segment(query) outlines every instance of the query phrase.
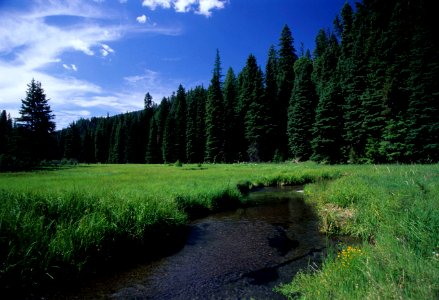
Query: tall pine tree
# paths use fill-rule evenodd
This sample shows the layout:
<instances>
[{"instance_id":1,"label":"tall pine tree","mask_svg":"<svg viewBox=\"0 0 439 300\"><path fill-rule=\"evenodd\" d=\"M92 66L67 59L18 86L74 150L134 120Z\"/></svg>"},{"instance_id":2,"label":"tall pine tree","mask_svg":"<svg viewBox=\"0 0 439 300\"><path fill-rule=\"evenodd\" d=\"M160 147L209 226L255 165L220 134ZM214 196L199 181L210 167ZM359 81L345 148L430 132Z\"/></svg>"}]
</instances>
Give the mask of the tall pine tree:
<instances>
[{"instance_id":1,"label":"tall pine tree","mask_svg":"<svg viewBox=\"0 0 439 300\"><path fill-rule=\"evenodd\" d=\"M247 141L247 156L250 161L256 161L267 160L267 146L268 128L266 119L268 110L265 102L264 95L263 75L261 70L257 63L254 55L250 55L248 58L244 73L241 97L242 106L245 111L244 119L245 131L245 137Z\"/></svg>"},{"instance_id":2,"label":"tall pine tree","mask_svg":"<svg viewBox=\"0 0 439 300\"><path fill-rule=\"evenodd\" d=\"M408 83L410 93L408 109L408 125L407 139L408 155L411 160L426 163L439 161L439 54L438 52L439 44L437 37L436 22L436 17L432 2L423 0L417 4L412 2L410 11L415 12L413 15L414 21L414 27L411 45L410 77Z\"/></svg>"},{"instance_id":3,"label":"tall pine tree","mask_svg":"<svg viewBox=\"0 0 439 300\"><path fill-rule=\"evenodd\" d=\"M317 104L317 98L314 85L311 78L313 67L311 58L308 51L307 55L298 59L294 65L295 77L294 87L290 101L289 110L288 133L290 157L302 160L308 160L312 153L311 145L312 135L312 130L315 118L315 112Z\"/></svg>"},{"instance_id":4,"label":"tall pine tree","mask_svg":"<svg viewBox=\"0 0 439 300\"><path fill-rule=\"evenodd\" d=\"M186 97L186 93L181 83L178 88L174 103L175 107L175 143L174 148L176 159L182 162L186 162L186 136L187 110Z\"/></svg>"},{"instance_id":5,"label":"tall pine tree","mask_svg":"<svg viewBox=\"0 0 439 300\"><path fill-rule=\"evenodd\" d=\"M24 133L26 142L25 143L28 148L26 152L30 155L29 160L37 162L43 159L50 158L54 146L53 133L55 129L54 116L48 103L49 99L46 99L46 95L41 85L41 83L33 79L28 86L26 94L26 98L21 100L22 102L21 108L19 112L21 117L16 120L19 125L26 132Z\"/></svg>"},{"instance_id":6,"label":"tall pine tree","mask_svg":"<svg viewBox=\"0 0 439 300\"><path fill-rule=\"evenodd\" d=\"M283 156L287 158L288 148L287 130L288 116L288 107L294 83L294 64L297 59L296 51L294 47L294 42L290 28L286 24L282 31L279 43L278 76L277 85L278 83L277 110L276 108L277 114L275 120L277 120L276 140L278 141L279 149Z\"/></svg>"},{"instance_id":7,"label":"tall pine tree","mask_svg":"<svg viewBox=\"0 0 439 300\"><path fill-rule=\"evenodd\" d=\"M165 163L175 163L178 159L177 152L175 149L175 142L177 138L176 131L176 104L175 95L173 95L170 101L171 107L166 119L165 125L163 133L162 152L162 158Z\"/></svg>"},{"instance_id":8,"label":"tall pine tree","mask_svg":"<svg viewBox=\"0 0 439 300\"><path fill-rule=\"evenodd\" d=\"M12 130L12 121L10 117L8 117L6 110L2 110L1 114L0 115L0 155L5 154L8 152L8 145Z\"/></svg>"},{"instance_id":9,"label":"tall pine tree","mask_svg":"<svg viewBox=\"0 0 439 300\"><path fill-rule=\"evenodd\" d=\"M237 101L237 88L236 77L234 72L232 68L229 68L225 79L223 91L224 103L224 142L225 162L232 162L236 160L237 156L237 151L236 147L239 137L236 130L237 124L237 117L236 113Z\"/></svg>"},{"instance_id":10,"label":"tall pine tree","mask_svg":"<svg viewBox=\"0 0 439 300\"><path fill-rule=\"evenodd\" d=\"M342 58L344 66L339 73L342 77L341 84L342 92L345 98L344 111L344 138L346 145L346 154L350 162L355 163L361 162L365 155L365 150L367 142L367 136L362 125L364 120L364 110L361 96L367 88L367 72L368 58L365 51L369 48L366 46L369 35L369 22L365 21L368 17L366 8L361 4L357 2L357 11L352 26L352 30L346 33L346 47L351 47L353 50L343 50L347 54Z\"/></svg>"},{"instance_id":11,"label":"tall pine tree","mask_svg":"<svg viewBox=\"0 0 439 300\"><path fill-rule=\"evenodd\" d=\"M267 110L266 123L268 135L267 138L267 145L266 154L268 158L273 159L275 152L277 149L277 141L276 134L279 130L278 125L280 125L276 122L278 99L278 87L277 83L278 71L278 56L274 46L270 46L268 54L268 58L265 70L265 87L264 96L267 106Z\"/></svg>"},{"instance_id":12,"label":"tall pine tree","mask_svg":"<svg viewBox=\"0 0 439 300\"><path fill-rule=\"evenodd\" d=\"M11 145L13 133L12 120L7 114L6 110L2 110L0 117L0 171L8 170L13 168L12 153Z\"/></svg>"},{"instance_id":13,"label":"tall pine tree","mask_svg":"<svg viewBox=\"0 0 439 300\"><path fill-rule=\"evenodd\" d=\"M342 96L340 85L335 71L337 66L340 49L335 35L331 34L327 38L327 44L324 48L320 45L324 50L320 57L316 57L314 64L313 79L315 83L319 100L316 111L315 123L313 127L313 138L311 145L313 152L311 159L317 161L332 163L338 163L343 162L343 140L342 136L343 126L343 109L344 100ZM321 38L316 40L320 42L324 39Z\"/></svg>"},{"instance_id":14,"label":"tall pine tree","mask_svg":"<svg viewBox=\"0 0 439 300\"><path fill-rule=\"evenodd\" d=\"M204 161L205 132L204 120L205 116L205 103L206 93L205 89L201 86L197 86L194 90L189 91L187 95L188 110L187 117L186 140L186 147L187 161L191 163L200 163Z\"/></svg>"},{"instance_id":15,"label":"tall pine tree","mask_svg":"<svg viewBox=\"0 0 439 300\"><path fill-rule=\"evenodd\" d=\"M212 79L208 91L206 107L206 139L205 160L208 162L222 162L225 160L224 149L224 113L221 76L221 63L219 53L217 49L216 55Z\"/></svg>"},{"instance_id":16,"label":"tall pine tree","mask_svg":"<svg viewBox=\"0 0 439 300\"><path fill-rule=\"evenodd\" d=\"M154 117L151 120L150 131L147 149L145 160L147 164L154 164L161 163L162 159L162 157L159 146L159 143L158 138L159 140L158 131L158 127Z\"/></svg>"}]
</instances>

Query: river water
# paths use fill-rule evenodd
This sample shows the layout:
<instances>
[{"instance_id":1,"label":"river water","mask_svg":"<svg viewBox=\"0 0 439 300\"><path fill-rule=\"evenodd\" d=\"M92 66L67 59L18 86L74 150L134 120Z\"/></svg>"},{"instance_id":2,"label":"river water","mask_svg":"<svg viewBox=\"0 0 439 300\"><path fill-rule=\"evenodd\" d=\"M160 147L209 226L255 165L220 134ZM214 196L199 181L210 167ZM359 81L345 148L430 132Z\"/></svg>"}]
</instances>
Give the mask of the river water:
<instances>
[{"instance_id":1,"label":"river water","mask_svg":"<svg viewBox=\"0 0 439 300\"><path fill-rule=\"evenodd\" d=\"M282 188L263 188L248 195L251 205L231 211L217 213L190 223L187 240L181 250L171 255L92 282L82 287L73 294L64 295L66 299L218 299L284 299L283 296L273 291L274 287L282 283L290 282L298 270L308 268L310 264L319 264L325 251L326 243L325 238L319 233L317 219L312 208L304 202L300 187L286 187Z\"/></svg>"}]
</instances>

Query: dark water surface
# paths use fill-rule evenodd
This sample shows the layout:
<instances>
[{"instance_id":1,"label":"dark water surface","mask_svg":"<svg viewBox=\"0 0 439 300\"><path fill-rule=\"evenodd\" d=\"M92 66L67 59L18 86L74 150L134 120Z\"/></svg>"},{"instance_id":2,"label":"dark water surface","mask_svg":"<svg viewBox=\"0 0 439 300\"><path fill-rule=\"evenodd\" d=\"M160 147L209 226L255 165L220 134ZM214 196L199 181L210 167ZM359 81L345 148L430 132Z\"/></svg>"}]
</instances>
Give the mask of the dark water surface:
<instances>
[{"instance_id":1,"label":"dark water surface","mask_svg":"<svg viewBox=\"0 0 439 300\"><path fill-rule=\"evenodd\" d=\"M249 200L256 205L226 212L214 214L191 223L188 237L186 243L180 251L172 255L99 280L88 284L72 295L63 295L69 299L252 299L284 299L281 295L272 291L273 287L283 283L290 282L299 269L307 268L310 262L319 263L326 245L324 236L319 234L317 220L311 207L305 204L298 187L264 188L249 194Z\"/></svg>"}]
</instances>

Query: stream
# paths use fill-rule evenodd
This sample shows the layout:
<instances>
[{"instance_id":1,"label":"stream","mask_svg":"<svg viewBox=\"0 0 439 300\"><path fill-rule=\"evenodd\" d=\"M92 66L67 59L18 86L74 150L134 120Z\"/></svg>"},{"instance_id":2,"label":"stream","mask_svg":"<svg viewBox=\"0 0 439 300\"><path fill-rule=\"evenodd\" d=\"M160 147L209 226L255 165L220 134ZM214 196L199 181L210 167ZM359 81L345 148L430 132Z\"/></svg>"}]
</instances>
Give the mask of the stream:
<instances>
[{"instance_id":1,"label":"stream","mask_svg":"<svg viewBox=\"0 0 439 300\"><path fill-rule=\"evenodd\" d=\"M317 219L311 207L304 202L300 187L266 187L250 193L248 200L251 205L231 211L218 213L193 221L189 226L189 233L185 244L178 252L155 261L144 264L116 274L112 274L89 283L72 294L57 297L67 299L248 299L286 299L272 289L279 284L290 282L299 269L307 269L310 263L319 264L326 248L326 238L319 233Z\"/></svg>"}]
</instances>

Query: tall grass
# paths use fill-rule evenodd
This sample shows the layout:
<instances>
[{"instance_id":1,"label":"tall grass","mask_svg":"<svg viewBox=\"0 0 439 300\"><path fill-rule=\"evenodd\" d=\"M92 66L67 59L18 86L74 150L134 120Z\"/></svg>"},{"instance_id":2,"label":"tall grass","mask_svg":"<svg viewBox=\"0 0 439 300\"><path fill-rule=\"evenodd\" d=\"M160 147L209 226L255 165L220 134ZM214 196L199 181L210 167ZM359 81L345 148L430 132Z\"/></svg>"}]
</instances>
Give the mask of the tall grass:
<instances>
[{"instance_id":1,"label":"tall grass","mask_svg":"<svg viewBox=\"0 0 439 300\"><path fill-rule=\"evenodd\" d=\"M76 276L99 261L110 262L116 251L134 251L138 247L145 249L156 247L168 234L185 225L194 213L219 210L243 200L242 194L253 187L268 185L304 184L307 201L314 203L321 220L321 230L329 235L349 235L358 237L362 242L351 248L344 244L333 250L319 269L304 270L292 282L278 289L290 298L301 296L306 299L378 299L389 298L436 299L439 295L439 165L371 166L325 166L311 163L291 164L184 165L180 167L161 165L101 165L81 166L63 170L0 174L0 287L5 288L20 285L39 285L42 281L53 282L68 275Z\"/></svg>"},{"instance_id":2,"label":"tall grass","mask_svg":"<svg viewBox=\"0 0 439 300\"><path fill-rule=\"evenodd\" d=\"M439 224L439 165L432 166L372 166L350 167L349 175L338 180L321 184L314 184L307 186L306 191L309 201L317 204L322 221L322 229L329 234L347 234L360 237L362 241L353 255L346 256L346 245L334 250L324 263L321 269L304 271L295 278L291 284L282 286L279 290L290 298L321 299L437 299L439 295Z\"/></svg>"},{"instance_id":3,"label":"tall grass","mask_svg":"<svg viewBox=\"0 0 439 300\"><path fill-rule=\"evenodd\" d=\"M123 248L134 251L136 247L159 247L163 237L185 224L192 213L212 211L235 205L243 198L238 186L247 190L253 186L310 182L319 178L337 176L337 172L322 169L313 164L301 165L247 165L210 165L204 166L186 165L182 167L159 165L101 165L81 166L63 170L0 174L0 286L7 287L19 284L28 285L79 274L86 268L100 261L106 261Z\"/></svg>"}]
</instances>

